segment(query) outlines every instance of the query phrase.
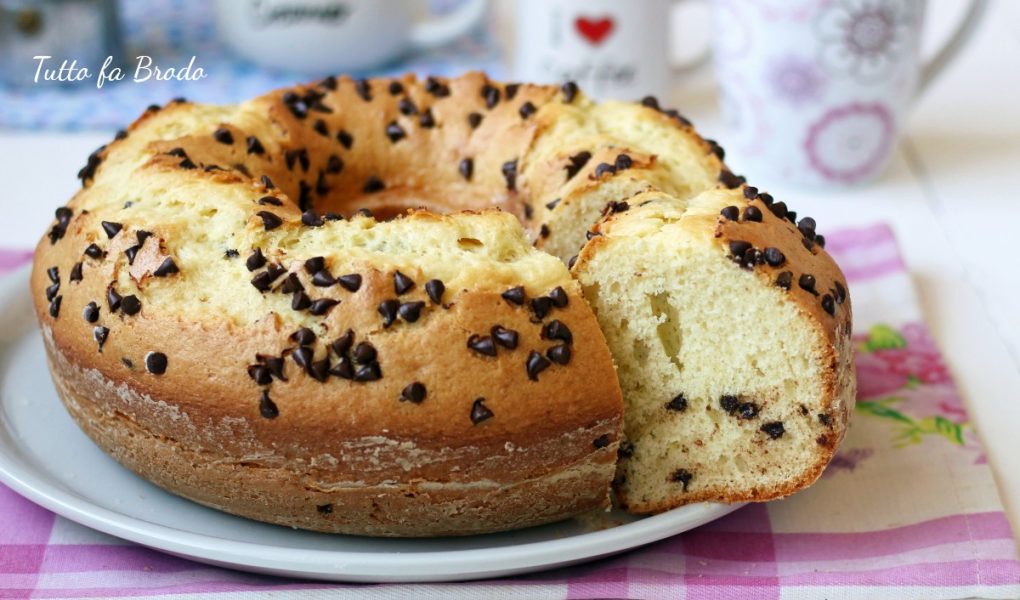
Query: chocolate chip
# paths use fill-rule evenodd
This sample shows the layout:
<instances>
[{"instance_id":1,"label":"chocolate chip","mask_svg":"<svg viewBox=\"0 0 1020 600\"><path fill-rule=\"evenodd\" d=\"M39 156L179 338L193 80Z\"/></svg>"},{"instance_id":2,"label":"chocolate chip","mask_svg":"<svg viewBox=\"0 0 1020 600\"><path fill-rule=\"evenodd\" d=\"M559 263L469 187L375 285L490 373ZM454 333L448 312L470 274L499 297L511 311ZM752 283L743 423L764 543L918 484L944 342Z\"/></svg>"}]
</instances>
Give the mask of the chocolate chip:
<instances>
[{"instance_id":1,"label":"chocolate chip","mask_svg":"<svg viewBox=\"0 0 1020 600\"><path fill-rule=\"evenodd\" d=\"M365 79L360 79L355 82L355 89L357 94L365 101L371 101L372 97L371 92L371 84L369 80Z\"/></svg>"},{"instance_id":2,"label":"chocolate chip","mask_svg":"<svg viewBox=\"0 0 1020 600\"><path fill-rule=\"evenodd\" d=\"M796 211L788 210L786 214L786 219L792 223L796 223L797 221L797 215Z\"/></svg>"},{"instance_id":3,"label":"chocolate chip","mask_svg":"<svg viewBox=\"0 0 1020 600\"><path fill-rule=\"evenodd\" d=\"M104 346L108 338L109 332L108 327L98 326L93 329L93 338L97 343L99 352L102 352Z\"/></svg>"},{"instance_id":4,"label":"chocolate chip","mask_svg":"<svg viewBox=\"0 0 1020 600\"><path fill-rule=\"evenodd\" d=\"M445 290L445 285L438 279L431 279L425 283L425 291L432 302L437 305L441 303Z\"/></svg>"},{"instance_id":5,"label":"chocolate chip","mask_svg":"<svg viewBox=\"0 0 1020 600\"><path fill-rule=\"evenodd\" d=\"M260 414L263 418L270 419L276 418L279 414L278 408L271 398L270 398L268 390L262 390L259 407Z\"/></svg>"},{"instance_id":6,"label":"chocolate chip","mask_svg":"<svg viewBox=\"0 0 1020 600\"><path fill-rule=\"evenodd\" d=\"M576 83L572 81L566 81L561 87L564 102L571 104L576 97L579 89Z\"/></svg>"},{"instance_id":7,"label":"chocolate chip","mask_svg":"<svg viewBox=\"0 0 1020 600\"><path fill-rule=\"evenodd\" d=\"M283 223L282 219L274 213L267 211L260 211L255 214L262 219L265 231L269 231L275 229Z\"/></svg>"},{"instance_id":8,"label":"chocolate chip","mask_svg":"<svg viewBox=\"0 0 1020 600\"><path fill-rule=\"evenodd\" d=\"M593 446L597 449L603 449L610 445L611 439L608 434L604 434L596 438L593 442Z\"/></svg>"},{"instance_id":9,"label":"chocolate chip","mask_svg":"<svg viewBox=\"0 0 1020 600\"><path fill-rule=\"evenodd\" d=\"M121 308L124 313L130 316L136 315L141 310L142 306L141 302L136 295L129 295L122 298Z\"/></svg>"},{"instance_id":10,"label":"chocolate chip","mask_svg":"<svg viewBox=\"0 0 1020 600\"><path fill-rule=\"evenodd\" d=\"M729 248L733 257L739 258L744 256L746 252L752 248L752 246L749 242L737 240L731 240L729 243Z\"/></svg>"},{"instance_id":11,"label":"chocolate chip","mask_svg":"<svg viewBox=\"0 0 1020 600\"><path fill-rule=\"evenodd\" d=\"M824 310L833 317L835 312L835 307L834 300L832 296L828 294L824 294L821 299L821 304Z\"/></svg>"},{"instance_id":12,"label":"chocolate chip","mask_svg":"<svg viewBox=\"0 0 1020 600\"><path fill-rule=\"evenodd\" d=\"M640 102L641 105L658 111L660 108L659 102L655 96L650 96L650 95L642 98Z\"/></svg>"},{"instance_id":13,"label":"chocolate chip","mask_svg":"<svg viewBox=\"0 0 1020 600\"><path fill-rule=\"evenodd\" d=\"M552 210L561 202L561 198L557 198L545 204L545 206L548 210Z\"/></svg>"},{"instance_id":14,"label":"chocolate chip","mask_svg":"<svg viewBox=\"0 0 1020 600\"><path fill-rule=\"evenodd\" d=\"M52 301L57 295L59 291L60 287L60 283L55 283L46 288L45 293L47 301Z\"/></svg>"},{"instance_id":15,"label":"chocolate chip","mask_svg":"<svg viewBox=\"0 0 1020 600\"><path fill-rule=\"evenodd\" d=\"M298 290L294 294L291 300L291 308L296 311L301 311L309 309L312 305L312 301L309 295L302 290Z\"/></svg>"},{"instance_id":16,"label":"chocolate chip","mask_svg":"<svg viewBox=\"0 0 1020 600\"><path fill-rule=\"evenodd\" d=\"M758 405L752 402L745 402L738 406L736 411L742 419L749 420L754 418L758 415L759 411Z\"/></svg>"},{"instance_id":17,"label":"chocolate chip","mask_svg":"<svg viewBox=\"0 0 1020 600\"><path fill-rule=\"evenodd\" d=\"M345 355L352 347L355 337L354 331L352 329L348 329L342 336L330 344L331 349L339 356Z\"/></svg>"},{"instance_id":18,"label":"chocolate chip","mask_svg":"<svg viewBox=\"0 0 1020 600\"><path fill-rule=\"evenodd\" d=\"M630 207L628 202L624 201L609 201L603 211L603 214L612 214L626 212Z\"/></svg>"},{"instance_id":19,"label":"chocolate chip","mask_svg":"<svg viewBox=\"0 0 1020 600\"><path fill-rule=\"evenodd\" d=\"M401 304L398 309L399 316L406 322L412 323L417 321L425 304L423 301L415 301Z\"/></svg>"},{"instance_id":20,"label":"chocolate chip","mask_svg":"<svg viewBox=\"0 0 1020 600\"><path fill-rule=\"evenodd\" d=\"M320 382L324 382L329 378L330 364L328 358L322 360L316 361L311 364L308 370L308 374L314 379Z\"/></svg>"},{"instance_id":21,"label":"chocolate chip","mask_svg":"<svg viewBox=\"0 0 1020 600\"><path fill-rule=\"evenodd\" d=\"M518 306L523 305L525 298L525 291L522 285L517 287L511 288L502 293L501 297L507 301Z\"/></svg>"},{"instance_id":22,"label":"chocolate chip","mask_svg":"<svg viewBox=\"0 0 1020 600\"><path fill-rule=\"evenodd\" d=\"M83 277L83 265L80 261L73 266L69 275L69 282L80 282Z\"/></svg>"},{"instance_id":23,"label":"chocolate chip","mask_svg":"<svg viewBox=\"0 0 1020 600\"><path fill-rule=\"evenodd\" d=\"M761 222L763 217L761 210L757 207L752 205L753 206L747 206L744 210L743 216L745 221L752 222Z\"/></svg>"},{"instance_id":24,"label":"chocolate chip","mask_svg":"<svg viewBox=\"0 0 1020 600\"><path fill-rule=\"evenodd\" d=\"M824 248L825 246L825 241L826 243L825 237L821 234L816 234L815 237L815 242L819 247Z\"/></svg>"},{"instance_id":25,"label":"chocolate chip","mask_svg":"<svg viewBox=\"0 0 1020 600\"><path fill-rule=\"evenodd\" d=\"M288 380L284 372L285 366L285 362L282 358L276 357L270 357L265 359L265 363L266 367L274 377L282 381L286 381Z\"/></svg>"},{"instance_id":26,"label":"chocolate chip","mask_svg":"<svg viewBox=\"0 0 1020 600\"><path fill-rule=\"evenodd\" d=\"M339 143L347 149L351 148L353 144L353 136L348 132L344 130L340 130L337 134L336 138Z\"/></svg>"},{"instance_id":27,"label":"chocolate chip","mask_svg":"<svg viewBox=\"0 0 1020 600\"><path fill-rule=\"evenodd\" d=\"M383 318L384 327L389 327L394 322L397 317L397 313L400 304L398 300L394 299L388 299L378 304L377 310Z\"/></svg>"},{"instance_id":28,"label":"chocolate chip","mask_svg":"<svg viewBox=\"0 0 1020 600\"><path fill-rule=\"evenodd\" d=\"M167 356L161 352L148 352L145 357L145 363L146 369L150 374L161 375L166 372L168 364Z\"/></svg>"},{"instance_id":29,"label":"chocolate chip","mask_svg":"<svg viewBox=\"0 0 1020 600\"><path fill-rule=\"evenodd\" d=\"M339 303L339 300L328 298L321 298L312 302L311 306L309 307L309 311L312 315L319 316L326 314L331 309Z\"/></svg>"},{"instance_id":30,"label":"chocolate chip","mask_svg":"<svg viewBox=\"0 0 1020 600\"><path fill-rule=\"evenodd\" d=\"M467 115L467 119L469 126L473 129L477 128L483 120L483 116L479 113L476 112L472 112Z\"/></svg>"},{"instance_id":31,"label":"chocolate chip","mask_svg":"<svg viewBox=\"0 0 1020 600\"><path fill-rule=\"evenodd\" d=\"M450 95L450 90L448 86L434 77L430 76L426 80L424 87L426 92L438 98L445 97Z\"/></svg>"},{"instance_id":32,"label":"chocolate chip","mask_svg":"<svg viewBox=\"0 0 1020 600\"><path fill-rule=\"evenodd\" d=\"M739 209L735 206L727 206L720 211L720 215L728 220L733 221L737 221L739 217Z\"/></svg>"},{"instance_id":33,"label":"chocolate chip","mask_svg":"<svg viewBox=\"0 0 1020 600\"><path fill-rule=\"evenodd\" d=\"M352 215L352 219L355 216L360 216L365 217L370 219L374 219L374 214L370 209L366 208L360 208Z\"/></svg>"},{"instance_id":34,"label":"chocolate chip","mask_svg":"<svg viewBox=\"0 0 1020 600\"><path fill-rule=\"evenodd\" d=\"M808 274L802 274L798 281L799 286L803 289L809 292L813 293L817 295L817 291L815 289L816 283L815 276Z\"/></svg>"},{"instance_id":35,"label":"chocolate chip","mask_svg":"<svg viewBox=\"0 0 1020 600\"><path fill-rule=\"evenodd\" d=\"M668 402L665 405L668 410L679 412L685 412L688 406L688 402L685 396L681 393L676 396Z\"/></svg>"},{"instance_id":36,"label":"chocolate chip","mask_svg":"<svg viewBox=\"0 0 1020 600\"><path fill-rule=\"evenodd\" d=\"M573 340L571 331L565 324L558 320L553 320L544 326L542 332L543 338L560 340L568 344L571 344Z\"/></svg>"},{"instance_id":37,"label":"chocolate chip","mask_svg":"<svg viewBox=\"0 0 1020 600\"><path fill-rule=\"evenodd\" d=\"M213 134L214 139L219 143L228 145L233 144L234 140L231 133L228 129L224 128L218 128Z\"/></svg>"},{"instance_id":38,"label":"chocolate chip","mask_svg":"<svg viewBox=\"0 0 1020 600\"><path fill-rule=\"evenodd\" d=\"M465 158L460 161L458 168L459 173L465 180L470 181L472 177L473 171L473 160L470 158Z\"/></svg>"},{"instance_id":39,"label":"chocolate chip","mask_svg":"<svg viewBox=\"0 0 1020 600\"><path fill-rule=\"evenodd\" d=\"M409 291L415 287L415 282L410 278L399 271L399 270L394 273L394 288L397 295L401 295Z\"/></svg>"},{"instance_id":40,"label":"chocolate chip","mask_svg":"<svg viewBox=\"0 0 1020 600\"><path fill-rule=\"evenodd\" d=\"M362 191L367 194L382 191L385 187L385 185L379 177L375 176L370 176L366 181L364 185Z\"/></svg>"},{"instance_id":41,"label":"chocolate chip","mask_svg":"<svg viewBox=\"0 0 1020 600\"><path fill-rule=\"evenodd\" d=\"M108 238L111 239L117 235L122 229L123 225L119 223L105 221L101 221L101 225Z\"/></svg>"},{"instance_id":42,"label":"chocolate chip","mask_svg":"<svg viewBox=\"0 0 1020 600\"><path fill-rule=\"evenodd\" d=\"M47 275L52 283L59 283L60 279L59 274L59 267L54 266L47 269Z\"/></svg>"},{"instance_id":43,"label":"chocolate chip","mask_svg":"<svg viewBox=\"0 0 1020 600\"><path fill-rule=\"evenodd\" d=\"M690 483L693 478L693 474L689 471L681 468L676 470L671 476L671 480L676 483L681 483L683 492L687 492Z\"/></svg>"},{"instance_id":44,"label":"chocolate chip","mask_svg":"<svg viewBox=\"0 0 1020 600\"><path fill-rule=\"evenodd\" d=\"M268 385L272 383L272 375L268 368L262 365L254 364L256 365L250 365L247 370L249 377L258 385Z\"/></svg>"},{"instance_id":45,"label":"chocolate chip","mask_svg":"<svg viewBox=\"0 0 1020 600\"><path fill-rule=\"evenodd\" d=\"M769 206L770 210L776 217L781 219L786 217L788 212L785 202L776 202Z\"/></svg>"},{"instance_id":46,"label":"chocolate chip","mask_svg":"<svg viewBox=\"0 0 1020 600\"><path fill-rule=\"evenodd\" d=\"M526 220L531 220L533 216L533 207L528 203L524 203L524 215Z\"/></svg>"},{"instance_id":47,"label":"chocolate chip","mask_svg":"<svg viewBox=\"0 0 1020 600\"><path fill-rule=\"evenodd\" d=\"M111 286L107 288L107 300L109 309L111 313L116 311L120 308L122 300L121 295Z\"/></svg>"},{"instance_id":48,"label":"chocolate chip","mask_svg":"<svg viewBox=\"0 0 1020 600\"><path fill-rule=\"evenodd\" d=\"M706 139L704 140L709 147L711 153L715 154L715 155L720 161L724 160L725 156L725 152L722 146L718 144L714 139Z\"/></svg>"},{"instance_id":49,"label":"chocolate chip","mask_svg":"<svg viewBox=\"0 0 1020 600\"><path fill-rule=\"evenodd\" d=\"M333 511L333 504L325 504L323 505L317 505L315 510L321 514L331 514Z\"/></svg>"},{"instance_id":50,"label":"chocolate chip","mask_svg":"<svg viewBox=\"0 0 1020 600\"><path fill-rule=\"evenodd\" d=\"M324 221L323 217L311 210L307 210L302 213L301 218L302 224L309 227L319 227L323 225Z\"/></svg>"},{"instance_id":51,"label":"chocolate chip","mask_svg":"<svg viewBox=\"0 0 1020 600\"><path fill-rule=\"evenodd\" d=\"M781 288L788 290L790 289L792 281L792 272L788 271L783 271L776 277L775 285Z\"/></svg>"},{"instance_id":52,"label":"chocolate chip","mask_svg":"<svg viewBox=\"0 0 1020 600\"><path fill-rule=\"evenodd\" d=\"M547 356L551 361L561 365L565 365L569 363L571 356L571 350L569 346L565 344L561 344L550 348L547 352Z\"/></svg>"},{"instance_id":53,"label":"chocolate chip","mask_svg":"<svg viewBox=\"0 0 1020 600\"><path fill-rule=\"evenodd\" d=\"M602 162L597 165L594 172L594 178L599 179L606 174L615 174L616 168L612 165L608 163Z\"/></svg>"},{"instance_id":54,"label":"chocolate chip","mask_svg":"<svg viewBox=\"0 0 1020 600\"><path fill-rule=\"evenodd\" d=\"M400 397L400 402L407 401L415 404L419 404L426 398L426 388L421 382L414 382L404 387L401 392Z\"/></svg>"},{"instance_id":55,"label":"chocolate chip","mask_svg":"<svg viewBox=\"0 0 1020 600\"><path fill-rule=\"evenodd\" d=\"M739 400L736 396L728 395L724 395L720 397L720 406L728 413L733 414L737 409L739 404Z\"/></svg>"},{"instance_id":56,"label":"chocolate chip","mask_svg":"<svg viewBox=\"0 0 1020 600\"><path fill-rule=\"evenodd\" d=\"M391 121L385 128L385 132L391 143L395 143L407 136L406 133L402 127L395 121Z\"/></svg>"},{"instance_id":57,"label":"chocolate chip","mask_svg":"<svg viewBox=\"0 0 1020 600\"><path fill-rule=\"evenodd\" d=\"M263 267L267 261L260 248L256 248L254 252L246 259L246 266L249 271L254 271Z\"/></svg>"},{"instance_id":58,"label":"chocolate chip","mask_svg":"<svg viewBox=\"0 0 1020 600\"><path fill-rule=\"evenodd\" d=\"M246 141L246 145L247 153L250 154L260 155L264 154L265 150L262 144L256 136L252 135L247 137Z\"/></svg>"},{"instance_id":59,"label":"chocolate chip","mask_svg":"<svg viewBox=\"0 0 1020 600\"><path fill-rule=\"evenodd\" d=\"M718 177L718 181L724 185L728 189L735 189L746 183L746 178L735 174L727 168L722 168Z\"/></svg>"},{"instance_id":60,"label":"chocolate chip","mask_svg":"<svg viewBox=\"0 0 1020 600\"><path fill-rule=\"evenodd\" d=\"M550 230L547 224L543 223L540 228L539 234L540 238L544 239L548 238L550 234Z\"/></svg>"},{"instance_id":61,"label":"chocolate chip","mask_svg":"<svg viewBox=\"0 0 1020 600\"><path fill-rule=\"evenodd\" d=\"M539 374L550 366L550 361L536 351L531 351L526 361L526 367L529 379L537 382Z\"/></svg>"},{"instance_id":62,"label":"chocolate chip","mask_svg":"<svg viewBox=\"0 0 1020 600\"><path fill-rule=\"evenodd\" d=\"M305 346L300 346L293 351L291 355L296 364L303 369L308 369L314 357L314 353L312 349Z\"/></svg>"},{"instance_id":63,"label":"chocolate chip","mask_svg":"<svg viewBox=\"0 0 1020 600\"><path fill-rule=\"evenodd\" d=\"M508 190L516 190L516 180L518 163L517 158L503 163L501 170L506 182L506 186Z\"/></svg>"},{"instance_id":64,"label":"chocolate chip","mask_svg":"<svg viewBox=\"0 0 1020 600\"><path fill-rule=\"evenodd\" d=\"M490 336L482 336L478 334L472 334L467 341L467 347L479 354L492 357L497 356L497 349L493 340Z\"/></svg>"},{"instance_id":65,"label":"chocolate chip","mask_svg":"<svg viewBox=\"0 0 1020 600\"><path fill-rule=\"evenodd\" d=\"M344 379L350 380L354 378L354 368L350 359L344 356L341 356L338 362L330 369L329 373L334 376Z\"/></svg>"},{"instance_id":66,"label":"chocolate chip","mask_svg":"<svg viewBox=\"0 0 1020 600\"><path fill-rule=\"evenodd\" d=\"M758 188L751 186L745 186L742 191L743 195L747 200L751 200L755 199L758 195Z\"/></svg>"},{"instance_id":67,"label":"chocolate chip","mask_svg":"<svg viewBox=\"0 0 1020 600\"><path fill-rule=\"evenodd\" d=\"M520 107L518 112L522 119L527 119L535 113L536 108L532 102L526 100Z\"/></svg>"},{"instance_id":68,"label":"chocolate chip","mask_svg":"<svg viewBox=\"0 0 1020 600\"><path fill-rule=\"evenodd\" d=\"M762 425L760 429L768 435L772 440L780 438L784 435L785 429L782 422L774 421L776 422L769 422Z\"/></svg>"},{"instance_id":69,"label":"chocolate chip","mask_svg":"<svg viewBox=\"0 0 1020 600\"><path fill-rule=\"evenodd\" d=\"M838 281L834 281L835 300L837 304L843 304L847 296L847 291L845 287Z\"/></svg>"},{"instance_id":70,"label":"chocolate chip","mask_svg":"<svg viewBox=\"0 0 1020 600\"><path fill-rule=\"evenodd\" d=\"M571 257L568 261L568 269L573 269L579 257L580 256L575 254L575 255Z\"/></svg>"},{"instance_id":71,"label":"chocolate chip","mask_svg":"<svg viewBox=\"0 0 1020 600\"><path fill-rule=\"evenodd\" d=\"M552 306L552 301L549 297L543 296L533 298L530 304L532 310L535 314L536 318L540 320L544 318L548 313Z\"/></svg>"},{"instance_id":72,"label":"chocolate chip","mask_svg":"<svg viewBox=\"0 0 1020 600\"><path fill-rule=\"evenodd\" d=\"M338 281L326 270L321 270L312 275L312 282L315 287L328 287L333 285Z\"/></svg>"},{"instance_id":73,"label":"chocolate chip","mask_svg":"<svg viewBox=\"0 0 1020 600\"><path fill-rule=\"evenodd\" d=\"M504 347L511 350L515 349L518 345L518 332L513 330L507 329L500 325L496 325L491 328L490 333L495 342Z\"/></svg>"},{"instance_id":74,"label":"chocolate chip","mask_svg":"<svg viewBox=\"0 0 1020 600\"><path fill-rule=\"evenodd\" d=\"M561 286L558 286L552 290L547 294L557 308L564 308L568 305L569 301L568 295Z\"/></svg>"},{"instance_id":75,"label":"chocolate chip","mask_svg":"<svg viewBox=\"0 0 1020 600\"><path fill-rule=\"evenodd\" d=\"M505 96L508 101L514 98L521 84L515 83L507 83L504 87Z\"/></svg>"},{"instance_id":76,"label":"chocolate chip","mask_svg":"<svg viewBox=\"0 0 1020 600\"><path fill-rule=\"evenodd\" d=\"M168 275L178 273L179 269L172 257L168 257L153 271L153 275L157 277L164 277Z\"/></svg>"},{"instance_id":77,"label":"chocolate chip","mask_svg":"<svg viewBox=\"0 0 1020 600\"><path fill-rule=\"evenodd\" d=\"M778 248L772 247L767 247L764 252L764 256L765 260L770 266L775 267L781 266L785 261L785 255Z\"/></svg>"},{"instance_id":78,"label":"chocolate chip","mask_svg":"<svg viewBox=\"0 0 1020 600\"><path fill-rule=\"evenodd\" d=\"M93 243L85 248L84 253L87 256L94 259L100 259L106 256L106 252L94 243Z\"/></svg>"},{"instance_id":79,"label":"chocolate chip","mask_svg":"<svg viewBox=\"0 0 1020 600\"><path fill-rule=\"evenodd\" d=\"M409 116L417 114L418 110L416 105L410 99L405 97L400 100L398 104L398 109L400 113L406 116Z\"/></svg>"},{"instance_id":80,"label":"chocolate chip","mask_svg":"<svg viewBox=\"0 0 1020 600\"><path fill-rule=\"evenodd\" d=\"M436 123L430 107L424 110L419 118L419 125L423 128L433 128Z\"/></svg>"},{"instance_id":81,"label":"chocolate chip","mask_svg":"<svg viewBox=\"0 0 1020 600\"><path fill-rule=\"evenodd\" d=\"M485 398L477 398L473 403L470 415L470 418L473 424L476 425L493 417L494 413L484 405Z\"/></svg>"},{"instance_id":82,"label":"chocolate chip","mask_svg":"<svg viewBox=\"0 0 1020 600\"><path fill-rule=\"evenodd\" d=\"M615 161L614 166L616 170L623 170L631 168L633 164L633 162L630 156L626 154L621 154L617 156Z\"/></svg>"},{"instance_id":83,"label":"chocolate chip","mask_svg":"<svg viewBox=\"0 0 1020 600\"><path fill-rule=\"evenodd\" d=\"M816 223L814 219L810 217L804 217L798 222L797 227L805 238L810 240L814 240L816 236L815 230L816 226Z\"/></svg>"},{"instance_id":84,"label":"chocolate chip","mask_svg":"<svg viewBox=\"0 0 1020 600\"><path fill-rule=\"evenodd\" d=\"M83 318L90 323L95 323L98 321L100 314L100 310L96 302L92 301L83 308Z\"/></svg>"},{"instance_id":85,"label":"chocolate chip","mask_svg":"<svg viewBox=\"0 0 1020 600\"><path fill-rule=\"evenodd\" d=\"M362 276L359 274L354 273L343 275L337 278L337 282L345 289L351 292L357 292L362 284Z\"/></svg>"},{"instance_id":86,"label":"chocolate chip","mask_svg":"<svg viewBox=\"0 0 1020 600\"><path fill-rule=\"evenodd\" d=\"M382 374L380 366L376 361L360 368L355 372L354 381L361 382L369 382L378 380L382 378Z\"/></svg>"},{"instance_id":87,"label":"chocolate chip","mask_svg":"<svg viewBox=\"0 0 1020 600\"><path fill-rule=\"evenodd\" d=\"M481 88L481 95L485 102L486 108L490 109L494 108L500 99L500 90L496 87L487 83Z\"/></svg>"},{"instance_id":88,"label":"chocolate chip","mask_svg":"<svg viewBox=\"0 0 1020 600\"><path fill-rule=\"evenodd\" d=\"M388 90L391 95L394 96L401 94L404 90L402 83L394 80L388 84Z\"/></svg>"},{"instance_id":89,"label":"chocolate chip","mask_svg":"<svg viewBox=\"0 0 1020 600\"><path fill-rule=\"evenodd\" d=\"M569 164L565 166L568 180L573 178L588 162L592 156L590 152L586 151L583 151L569 157Z\"/></svg>"},{"instance_id":90,"label":"chocolate chip","mask_svg":"<svg viewBox=\"0 0 1020 600\"><path fill-rule=\"evenodd\" d=\"M303 327L291 334L290 339L302 346L308 346L314 344L317 338L316 334L309 328Z\"/></svg>"}]
</instances>

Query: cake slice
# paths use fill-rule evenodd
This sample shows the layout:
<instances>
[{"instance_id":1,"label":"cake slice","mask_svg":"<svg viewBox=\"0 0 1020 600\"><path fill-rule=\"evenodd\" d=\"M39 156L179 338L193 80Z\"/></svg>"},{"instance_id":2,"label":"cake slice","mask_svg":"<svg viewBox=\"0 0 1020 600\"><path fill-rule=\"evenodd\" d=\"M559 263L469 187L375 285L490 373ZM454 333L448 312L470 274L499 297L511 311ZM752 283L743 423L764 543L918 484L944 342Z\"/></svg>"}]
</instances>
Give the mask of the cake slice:
<instances>
[{"instance_id":1,"label":"cake slice","mask_svg":"<svg viewBox=\"0 0 1020 600\"><path fill-rule=\"evenodd\" d=\"M812 483L820 474L843 437L856 394L850 333L851 311L844 275L823 248L824 239L815 233L813 219L803 218L797 224L785 205L749 186L734 190L708 190L684 201L659 191L646 192L608 207L606 216L594 228L573 269L611 347L625 399L625 440L621 445L616 482L619 503L634 513L654 513L696 501L763 501L786 496Z\"/></svg>"}]
</instances>

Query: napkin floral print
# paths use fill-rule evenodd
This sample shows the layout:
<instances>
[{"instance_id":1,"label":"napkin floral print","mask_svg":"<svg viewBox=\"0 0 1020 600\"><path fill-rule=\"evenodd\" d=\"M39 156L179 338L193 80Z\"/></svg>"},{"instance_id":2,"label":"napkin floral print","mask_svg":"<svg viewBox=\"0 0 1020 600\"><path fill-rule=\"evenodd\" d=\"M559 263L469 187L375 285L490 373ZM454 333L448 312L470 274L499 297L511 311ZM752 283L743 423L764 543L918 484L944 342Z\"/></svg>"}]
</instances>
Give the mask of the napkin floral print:
<instances>
[{"instance_id":1,"label":"napkin floral print","mask_svg":"<svg viewBox=\"0 0 1020 600\"><path fill-rule=\"evenodd\" d=\"M915 322L898 328L884 324L873 325L865 335L857 338L858 398L856 414L860 419L881 418L892 435L891 440L893 447L902 447L934 441L956 445L974 452L976 461L984 462L985 458L958 393L954 386L947 367L924 326Z\"/></svg>"}]
</instances>

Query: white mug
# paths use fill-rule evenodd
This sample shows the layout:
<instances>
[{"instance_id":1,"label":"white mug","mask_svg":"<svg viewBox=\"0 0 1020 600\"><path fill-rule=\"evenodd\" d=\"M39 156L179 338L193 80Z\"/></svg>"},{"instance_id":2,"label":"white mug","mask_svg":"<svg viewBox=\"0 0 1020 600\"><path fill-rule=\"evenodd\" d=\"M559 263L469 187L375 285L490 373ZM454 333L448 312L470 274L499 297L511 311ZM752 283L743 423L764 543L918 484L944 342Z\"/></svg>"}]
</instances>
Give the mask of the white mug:
<instances>
[{"instance_id":1,"label":"white mug","mask_svg":"<svg viewBox=\"0 0 1020 600\"><path fill-rule=\"evenodd\" d=\"M220 35L239 55L265 66L314 75L360 70L378 66L396 58L404 52L432 48L449 42L467 32L481 20L485 13L486 0L466 0L449 14L420 23L413 23L414 3L403 0L215 0L215 12Z\"/></svg>"},{"instance_id":2,"label":"white mug","mask_svg":"<svg viewBox=\"0 0 1020 600\"><path fill-rule=\"evenodd\" d=\"M678 0L516 0L517 15L514 73L519 80L546 83L574 81L589 95L601 99L635 100L648 95L668 97L674 75L707 59L707 52L687 65L677 67L671 64L669 47L671 10Z\"/></svg>"},{"instance_id":3,"label":"white mug","mask_svg":"<svg viewBox=\"0 0 1020 600\"><path fill-rule=\"evenodd\" d=\"M921 60L920 50L925 2L921 0L716 0L713 6L713 54L723 114L730 132L723 140L733 165L755 182L783 181L806 185L847 185L869 181L881 172L893 150L910 104L962 48L986 8L987 0L974 0L952 37L927 64Z\"/></svg>"}]
</instances>

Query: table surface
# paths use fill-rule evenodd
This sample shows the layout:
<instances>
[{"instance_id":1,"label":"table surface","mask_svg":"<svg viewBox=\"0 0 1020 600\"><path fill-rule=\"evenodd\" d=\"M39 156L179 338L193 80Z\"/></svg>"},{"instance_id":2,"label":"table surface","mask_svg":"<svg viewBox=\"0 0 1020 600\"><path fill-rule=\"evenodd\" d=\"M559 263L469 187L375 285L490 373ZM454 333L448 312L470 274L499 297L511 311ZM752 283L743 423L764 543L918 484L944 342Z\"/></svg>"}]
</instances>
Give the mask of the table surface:
<instances>
[{"instance_id":1,"label":"table surface","mask_svg":"<svg viewBox=\"0 0 1020 600\"><path fill-rule=\"evenodd\" d=\"M994 223L1020 222L1020 117L1016 98L1020 91L1020 2L1000 0L992 5L985 23L969 46L917 104L889 168L879 180L867 186L842 190L801 190L758 179L754 183L780 197L801 213L816 217L820 231L883 221L893 226L918 290L924 315L949 364L970 409L972 421L984 440L1014 531L1020 531L1020 349L1020 312L1012 308L1020 297L1020 269L1014 259L1020 257L1011 234L994 232ZM0 174L6 187L0 198L0 247L30 249L50 222L55 207L65 202L80 187L75 175L89 153L112 136L110 131L79 133L0 131ZM679 82L674 103L697 124L704 135L726 142L726 134L718 114L712 75L704 70ZM948 32L959 11L949 3L934 3L928 20L934 40Z\"/></svg>"}]
</instances>

